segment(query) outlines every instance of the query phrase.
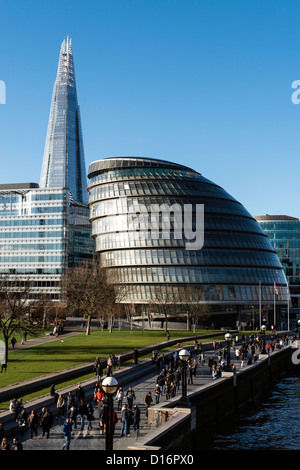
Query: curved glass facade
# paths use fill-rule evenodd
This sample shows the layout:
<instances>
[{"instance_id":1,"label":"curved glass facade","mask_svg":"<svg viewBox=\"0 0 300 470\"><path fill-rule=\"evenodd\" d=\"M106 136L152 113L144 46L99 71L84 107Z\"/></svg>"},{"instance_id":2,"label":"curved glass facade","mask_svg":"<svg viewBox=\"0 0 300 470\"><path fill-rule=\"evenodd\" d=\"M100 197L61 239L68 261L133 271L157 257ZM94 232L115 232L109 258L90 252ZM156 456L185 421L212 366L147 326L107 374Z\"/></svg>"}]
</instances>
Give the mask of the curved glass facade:
<instances>
[{"instance_id":1,"label":"curved glass facade","mask_svg":"<svg viewBox=\"0 0 300 470\"><path fill-rule=\"evenodd\" d=\"M92 235L96 241L96 249L102 265L117 271L119 280L128 286L126 302L144 304L152 301L159 290L163 293L177 293L191 285L197 288L204 303L225 304L239 304L258 303L260 295L262 303L273 303L274 283L278 292L277 299L278 304L287 302L287 284L285 275L277 254L265 233L257 222L241 204L222 188L190 168L166 161L139 157L104 158L89 165L89 201ZM187 248L187 242L196 232L202 223L203 243ZM189 222L189 232L184 230Z\"/></svg>"}]
</instances>

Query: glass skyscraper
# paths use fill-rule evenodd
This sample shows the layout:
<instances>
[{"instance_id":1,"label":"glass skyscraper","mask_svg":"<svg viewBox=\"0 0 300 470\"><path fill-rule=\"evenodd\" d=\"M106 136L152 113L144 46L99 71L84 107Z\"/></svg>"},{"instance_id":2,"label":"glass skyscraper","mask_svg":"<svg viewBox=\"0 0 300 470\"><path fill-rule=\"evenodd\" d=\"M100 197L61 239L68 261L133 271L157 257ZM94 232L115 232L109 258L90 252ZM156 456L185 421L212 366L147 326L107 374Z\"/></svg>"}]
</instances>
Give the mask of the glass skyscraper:
<instances>
[{"instance_id":1,"label":"glass skyscraper","mask_svg":"<svg viewBox=\"0 0 300 470\"><path fill-rule=\"evenodd\" d=\"M40 188L55 188L62 187L69 188L75 200L82 203L87 203L88 198L87 191L87 183L80 113L77 96L72 45L72 40L68 38L62 42L60 51L57 75L54 85L46 139L40 182Z\"/></svg>"},{"instance_id":2,"label":"glass skyscraper","mask_svg":"<svg viewBox=\"0 0 300 470\"><path fill-rule=\"evenodd\" d=\"M222 188L195 171L182 165L160 160L140 157L121 157L103 159L90 164L88 172L89 184L89 201L92 232L101 264L116 272L120 281L128 287L125 302L135 305L151 304L155 297L183 292L188 286L196 287L203 303L220 306L224 311L229 306L239 306L240 312L245 307L272 304L274 295L274 283L278 292L277 305L285 305L287 297L287 281L276 251L258 223L242 205ZM160 220L153 231L153 207L177 210L181 216L188 207L191 216L188 236L178 234L178 219L172 214ZM203 217L198 219L204 226L204 236L203 245L187 247L187 241L197 229L197 207L203 207ZM165 221L170 221L169 234L165 229Z\"/></svg>"},{"instance_id":3,"label":"glass skyscraper","mask_svg":"<svg viewBox=\"0 0 300 470\"><path fill-rule=\"evenodd\" d=\"M292 306L298 308L300 307L300 222L298 218L284 215L264 215L255 217L265 232L277 253L286 275L288 282L290 291Z\"/></svg>"},{"instance_id":4,"label":"glass skyscraper","mask_svg":"<svg viewBox=\"0 0 300 470\"><path fill-rule=\"evenodd\" d=\"M57 76L54 86L40 182L40 186L35 183L13 184L0 184L0 273L21 282L30 281L34 299L46 294L49 299L59 300L61 292L61 278L67 268L75 266L82 262L90 262L94 255L94 241L91 237L91 225L89 221L89 209L87 203L86 173L79 110L77 99L72 47L71 39L63 40L60 52Z\"/></svg>"}]
</instances>

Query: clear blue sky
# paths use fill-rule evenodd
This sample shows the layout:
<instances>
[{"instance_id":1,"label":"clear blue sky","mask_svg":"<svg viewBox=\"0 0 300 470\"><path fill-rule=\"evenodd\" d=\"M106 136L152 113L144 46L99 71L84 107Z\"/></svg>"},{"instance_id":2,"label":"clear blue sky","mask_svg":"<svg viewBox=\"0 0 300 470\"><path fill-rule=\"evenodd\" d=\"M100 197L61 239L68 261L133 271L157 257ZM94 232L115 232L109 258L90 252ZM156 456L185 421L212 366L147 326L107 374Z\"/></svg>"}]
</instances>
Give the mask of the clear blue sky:
<instances>
[{"instance_id":1,"label":"clear blue sky","mask_svg":"<svg viewBox=\"0 0 300 470\"><path fill-rule=\"evenodd\" d=\"M53 85L56 75L60 45L66 35L72 37L79 103L81 109L86 165L102 157L128 155L156 157L190 166L224 188L237 199L253 214L287 214L299 218L300 106L292 103L292 82L300 79L300 4L298 0L119 0L0 0L0 79L6 83L6 105L0 105L0 183L39 181Z\"/></svg>"}]
</instances>

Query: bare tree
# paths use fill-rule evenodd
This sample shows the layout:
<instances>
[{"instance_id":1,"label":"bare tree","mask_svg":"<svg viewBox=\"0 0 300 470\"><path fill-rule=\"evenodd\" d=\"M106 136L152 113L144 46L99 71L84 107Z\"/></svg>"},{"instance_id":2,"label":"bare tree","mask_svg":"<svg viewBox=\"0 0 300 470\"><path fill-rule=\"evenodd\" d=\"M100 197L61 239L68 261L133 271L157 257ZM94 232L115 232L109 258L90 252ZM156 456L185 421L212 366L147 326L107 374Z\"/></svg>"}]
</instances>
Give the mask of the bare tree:
<instances>
[{"instance_id":1,"label":"bare tree","mask_svg":"<svg viewBox=\"0 0 300 470\"><path fill-rule=\"evenodd\" d=\"M170 286L166 285L159 286L154 286L154 295L151 304L154 310L162 316L164 317L165 329L166 333L168 330L168 324L169 318L177 315L180 310L180 299L177 291L170 289Z\"/></svg>"},{"instance_id":2,"label":"bare tree","mask_svg":"<svg viewBox=\"0 0 300 470\"><path fill-rule=\"evenodd\" d=\"M191 285L180 292L180 298L181 308L186 312L189 323L189 329L191 329L193 324L194 331L197 323L199 323L199 320L204 320L207 318L207 314L210 310L210 306L203 301L203 296L202 289Z\"/></svg>"},{"instance_id":3,"label":"bare tree","mask_svg":"<svg viewBox=\"0 0 300 470\"><path fill-rule=\"evenodd\" d=\"M29 280L20 280L4 275L0 277L0 330L3 336L5 345L5 360L8 361L8 346L9 340L17 332L26 333L32 336L37 335L42 323L43 317L37 307L39 301L34 299L36 295Z\"/></svg>"},{"instance_id":4,"label":"bare tree","mask_svg":"<svg viewBox=\"0 0 300 470\"><path fill-rule=\"evenodd\" d=\"M106 317L108 321L109 326L109 330L111 333L113 329L114 319L118 319L119 323L120 323L122 317L126 316L125 304L122 302L126 299L128 290L127 284L123 283L121 280L121 276L119 271L113 269L101 268L105 270L107 283L106 297L103 306L103 310Z\"/></svg>"},{"instance_id":5,"label":"bare tree","mask_svg":"<svg viewBox=\"0 0 300 470\"><path fill-rule=\"evenodd\" d=\"M96 263L83 263L78 266L68 270L62 279L62 300L68 314L78 315L79 314L87 318L86 336L90 334L91 319L99 318L103 312L107 309L107 304L113 301L114 296L112 287L107 283L107 271Z\"/></svg>"}]
</instances>

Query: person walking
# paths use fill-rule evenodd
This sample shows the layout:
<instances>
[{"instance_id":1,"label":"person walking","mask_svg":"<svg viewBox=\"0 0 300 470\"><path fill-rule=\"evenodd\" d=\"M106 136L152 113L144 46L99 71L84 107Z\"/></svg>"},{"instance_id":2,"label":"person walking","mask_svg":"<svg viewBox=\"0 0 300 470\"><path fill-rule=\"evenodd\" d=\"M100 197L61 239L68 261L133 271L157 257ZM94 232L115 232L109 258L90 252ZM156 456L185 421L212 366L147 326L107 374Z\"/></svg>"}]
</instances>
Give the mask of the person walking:
<instances>
[{"instance_id":1,"label":"person walking","mask_svg":"<svg viewBox=\"0 0 300 470\"><path fill-rule=\"evenodd\" d=\"M88 425L87 429L90 430L92 429L92 421L94 420L94 416L93 414L94 412L93 407L91 403L88 403L87 408L87 417Z\"/></svg>"},{"instance_id":2,"label":"person walking","mask_svg":"<svg viewBox=\"0 0 300 470\"><path fill-rule=\"evenodd\" d=\"M121 388L120 386L116 396L117 402L117 409L119 412L122 408L122 403L124 398L124 394L122 386Z\"/></svg>"},{"instance_id":3,"label":"person walking","mask_svg":"<svg viewBox=\"0 0 300 470\"><path fill-rule=\"evenodd\" d=\"M72 429L72 425L69 418L66 418L66 419L63 425L62 429L65 439L65 441L63 445L62 446L62 450L69 450L70 448L71 437Z\"/></svg>"},{"instance_id":4,"label":"person walking","mask_svg":"<svg viewBox=\"0 0 300 470\"><path fill-rule=\"evenodd\" d=\"M121 438L125 432L125 436L129 435L128 434L128 427L130 417L130 413L126 404L124 404L121 411Z\"/></svg>"},{"instance_id":5,"label":"person walking","mask_svg":"<svg viewBox=\"0 0 300 470\"><path fill-rule=\"evenodd\" d=\"M126 391L126 395L128 406L131 410L133 406L133 400L136 398L135 393L130 385L129 388L127 392Z\"/></svg>"},{"instance_id":6,"label":"person walking","mask_svg":"<svg viewBox=\"0 0 300 470\"><path fill-rule=\"evenodd\" d=\"M79 406L78 407L78 411L81 417L81 425L80 430L83 430L84 428L85 418L88 414L88 409L86 404L83 399L82 399Z\"/></svg>"},{"instance_id":7,"label":"person walking","mask_svg":"<svg viewBox=\"0 0 300 470\"><path fill-rule=\"evenodd\" d=\"M26 409L23 407L20 412L17 418L17 420L20 431L21 436L23 437L25 431L28 418L28 415Z\"/></svg>"},{"instance_id":8,"label":"person walking","mask_svg":"<svg viewBox=\"0 0 300 470\"><path fill-rule=\"evenodd\" d=\"M101 378L103 375L103 368L100 361L99 362L96 366L95 370L97 378L97 379L100 383Z\"/></svg>"},{"instance_id":9,"label":"person walking","mask_svg":"<svg viewBox=\"0 0 300 470\"><path fill-rule=\"evenodd\" d=\"M111 356L109 356L107 360L107 366L106 368L108 376L112 376L113 374L113 361Z\"/></svg>"},{"instance_id":10,"label":"person walking","mask_svg":"<svg viewBox=\"0 0 300 470\"><path fill-rule=\"evenodd\" d=\"M33 438L33 434L35 434L36 438L38 435L37 428L39 424L39 419L35 409L33 409L30 414L28 420L28 426L30 430L30 436L31 440Z\"/></svg>"},{"instance_id":11,"label":"person walking","mask_svg":"<svg viewBox=\"0 0 300 470\"><path fill-rule=\"evenodd\" d=\"M138 364L138 358L139 354L137 348L135 348L134 351L133 356L133 360L135 364Z\"/></svg>"},{"instance_id":12,"label":"person walking","mask_svg":"<svg viewBox=\"0 0 300 470\"><path fill-rule=\"evenodd\" d=\"M100 435L102 435L105 433L106 425L106 415L107 407L106 398L105 396L101 402L100 401L99 408L99 419Z\"/></svg>"},{"instance_id":13,"label":"person walking","mask_svg":"<svg viewBox=\"0 0 300 470\"><path fill-rule=\"evenodd\" d=\"M177 390L179 390L180 386L181 376L180 370L177 368L174 374L174 382Z\"/></svg>"},{"instance_id":14,"label":"person walking","mask_svg":"<svg viewBox=\"0 0 300 470\"><path fill-rule=\"evenodd\" d=\"M144 402L146 406L146 409L145 416L148 417L148 411L153 400L152 397L150 390L145 396L144 398Z\"/></svg>"},{"instance_id":15,"label":"person walking","mask_svg":"<svg viewBox=\"0 0 300 470\"><path fill-rule=\"evenodd\" d=\"M140 416L140 409L137 404L135 404L132 411L133 429L134 432L138 430L139 430Z\"/></svg>"},{"instance_id":16,"label":"person walking","mask_svg":"<svg viewBox=\"0 0 300 470\"><path fill-rule=\"evenodd\" d=\"M194 373L193 366L190 362L188 365L188 384L193 384L193 379Z\"/></svg>"},{"instance_id":17,"label":"person walking","mask_svg":"<svg viewBox=\"0 0 300 470\"><path fill-rule=\"evenodd\" d=\"M85 398L85 392L83 388L82 388L80 384L77 387L76 393L76 397L79 404L83 399L84 402Z\"/></svg>"},{"instance_id":18,"label":"person walking","mask_svg":"<svg viewBox=\"0 0 300 470\"><path fill-rule=\"evenodd\" d=\"M157 384L154 391L155 401L156 404L160 403L159 402L161 392L160 389L159 385Z\"/></svg>"},{"instance_id":19,"label":"person walking","mask_svg":"<svg viewBox=\"0 0 300 470\"><path fill-rule=\"evenodd\" d=\"M75 398L71 391L69 391L67 396L66 403L66 412L67 416L69 416L69 412L72 406L75 405Z\"/></svg>"},{"instance_id":20,"label":"person walking","mask_svg":"<svg viewBox=\"0 0 300 470\"><path fill-rule=\"evenodd\" d=\"M40 425L42 429L42 436L45 436L45 433L48 440L50 434L50 430L53 424L53 417L49 409L45 409L40 419Z\"/></svg>"},{"instance_id":21,"label":"person walking","mask_svg":"<svg viewBox=\"0 0 300 470\"><path fill-rule=\"evenodd\" d=\"M77 404L73 404L70 409L68 415L70 422L72 425L72 427L74 422L74 429L77 429L77 421L76 421L78 413L78 409L76 405Z\"/></svg>"},{"instance_id":22,"label":"person walking","mask_svg":"<svg viewBox=\"0 0 300 470\"><path fill-rule=\"evenodd\" d=\"M57 418L61 413L64 417L65 404L65 401L62 395L59 395L57 402Z\"/></svg>"},{"instance_id":23,"label":"person walking","mask_svg":"<svg viewBox=\"0 0 300 470\"><path fill-rule=\"evenodd\" d=\"M160 391L162 395L163 392L163 388L165 383L165 379L162 373L161 372L157 378L157 382L156 380L158 386L160 387Z\"/></svg>"}]
</instances>

